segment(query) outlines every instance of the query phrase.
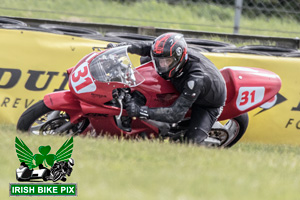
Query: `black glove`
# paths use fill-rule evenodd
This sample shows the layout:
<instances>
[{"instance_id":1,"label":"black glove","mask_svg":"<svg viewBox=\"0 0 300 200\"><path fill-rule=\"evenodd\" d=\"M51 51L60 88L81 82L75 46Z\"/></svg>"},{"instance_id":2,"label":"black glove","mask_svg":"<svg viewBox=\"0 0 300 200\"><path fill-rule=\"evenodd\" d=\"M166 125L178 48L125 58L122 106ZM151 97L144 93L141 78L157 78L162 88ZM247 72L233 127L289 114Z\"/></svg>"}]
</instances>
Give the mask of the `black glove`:
<instances>
[{"instance_id":1,"label":"black glove","mask_svg":"<svg viewBox=\"0 0 300 200\"><path fill-rule=\"evenodd\" d=\"M143 106L141 107L134 102L132 101L128 102L127 102L125 106L126 106L126 110L129 117L138 117L144 119L149 119L148 108L147 106Z\"/></svg>"},{"instance_id":2,"label":"black glove","mask_svg":"<svg viewBox=\"0 0 300 200\"><path fill-rule=\"evenodd\" d=\"M128 45L129 45L127 49L128 52L130 53L134 53L132 50L132 45L130 45L130 44L126 42L121 42L123 43L111 43L107 44L106 50L107 49L123 46Z\"/></svg>"}]
</instances>

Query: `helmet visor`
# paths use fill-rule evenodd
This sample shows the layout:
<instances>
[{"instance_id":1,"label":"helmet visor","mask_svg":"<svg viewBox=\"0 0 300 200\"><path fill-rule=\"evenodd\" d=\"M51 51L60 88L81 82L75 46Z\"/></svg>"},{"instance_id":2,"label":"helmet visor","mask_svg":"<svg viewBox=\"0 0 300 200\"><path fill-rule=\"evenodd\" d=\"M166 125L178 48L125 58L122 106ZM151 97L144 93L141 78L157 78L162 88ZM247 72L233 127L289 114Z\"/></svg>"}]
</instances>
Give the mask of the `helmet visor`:
<instances>
[{"instance_id":1,"label":"helmet visor","mask_svg":"<svg viewBox=\"0 0 300 200\"><path fill-rule=\"evenodd\" d=\"M170 70L176 66L177 62L177 60L173 57L153 57L153 58L157 72L163 74L161 73L166 73L170 71Z\"/></svg>"}]
</instances>

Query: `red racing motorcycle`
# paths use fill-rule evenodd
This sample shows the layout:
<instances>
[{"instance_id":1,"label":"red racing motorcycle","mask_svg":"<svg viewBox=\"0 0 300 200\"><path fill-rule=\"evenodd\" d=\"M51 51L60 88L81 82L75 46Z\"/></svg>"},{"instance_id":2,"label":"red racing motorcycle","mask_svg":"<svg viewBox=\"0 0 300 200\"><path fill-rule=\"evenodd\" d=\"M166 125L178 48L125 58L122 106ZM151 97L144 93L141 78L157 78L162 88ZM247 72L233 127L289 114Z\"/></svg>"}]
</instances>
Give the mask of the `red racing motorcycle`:
<instances>
[{"instance_id":1,"label":"red racing motorcycle","mask_svg":"<svg viewBox=\"0 0 300 200\"><path fill-rule=\"evenodd\" d=\"M149 107L166 107L172 105L179 95L170 82L162 78L157 74L151 61L134 68L127 52L127 45L102 51L95 51L87 55L74 67L67 70L69 77L69 90L55 92L45 95L43 99L26 110L21 116L17 124L17 129L41 135L54 134L68 134L72 135L85 134L90 131L98 135L107 135L122 136L126 138L140 137L145 138L167 138L171 141L183 142L183 137L189 125L190 110L182 121L172 124L151 120L129 118L123 106L126 101L133 100L140 106L145 105ZM248 116L247 112L258 107L274 98L281 88L281 80L277 74L264 69L244 67L226 67L220 70L226 82L227 92L227 99L223 111L210 132L205 144L214 146L229 147L235 144L244 134L248 125ZM210 142L212 137L214 142Z\"/></svg>"}]
</instances>

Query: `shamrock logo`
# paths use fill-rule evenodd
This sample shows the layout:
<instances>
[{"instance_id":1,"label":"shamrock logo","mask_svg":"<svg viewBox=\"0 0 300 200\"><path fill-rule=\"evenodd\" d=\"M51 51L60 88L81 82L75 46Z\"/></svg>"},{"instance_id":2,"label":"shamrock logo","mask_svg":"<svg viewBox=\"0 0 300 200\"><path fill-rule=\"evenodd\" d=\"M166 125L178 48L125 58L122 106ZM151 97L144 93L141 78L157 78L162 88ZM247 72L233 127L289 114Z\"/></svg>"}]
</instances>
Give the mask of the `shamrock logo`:
<instances>
[{"instance_id":1,"label":"shamrock logo","mask_svg":"<svg viewBox=\"0 0 300 200\"><path fill-rule=\"evenodd\" d=\"M53 166L56 156L53 154L47 154L51 151L51 147L49 145L47 146L40 146L39 149L40 154L35 154L33 157L34 161L35 159L36 166L39 166L40 164L44 164L44 166Z\"/></svg>"},{"instance_id":2,"label":"shamrock logo","mask_svg":"<svg viewBox=\"0 0 300 200\"><path fill-rule=\"evenodd\" d=\"M64 161L68 161L69 158L71 158L73 149L73 137L72 137L65 142L59 149L56 153L57 154L49 154L51 150L51 148L49 145L45 146L40 146L38 149L40 153L41 154L33 154L32 152L22 140L16 137L15 142L16 152L20 162L24 162L31 169L36 167L40 165L41 164L45 165L46 167L50 166L51 168L54 164L54 162ZM34 163L33 161L35 161L35 165Z\"/></svg>"}]
</instances>

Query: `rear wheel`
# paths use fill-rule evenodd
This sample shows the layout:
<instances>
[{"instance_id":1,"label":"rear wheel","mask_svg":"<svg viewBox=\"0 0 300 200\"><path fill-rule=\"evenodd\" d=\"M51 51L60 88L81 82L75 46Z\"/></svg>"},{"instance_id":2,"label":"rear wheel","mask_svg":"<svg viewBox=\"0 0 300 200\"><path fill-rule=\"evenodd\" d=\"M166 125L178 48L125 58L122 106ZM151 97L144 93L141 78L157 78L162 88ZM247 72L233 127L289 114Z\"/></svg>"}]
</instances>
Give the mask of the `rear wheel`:
<instances>
[{"instance_id":1,"label":"rear wheel","mask_svg":"<svg viewBox=\"0 0 300 200\"><path fill-rule=\"evenodd\" d=\"M219 124L218 126L213 127L210 133L209 132L209 137L216 139L220 141L220 145L216 145L222 147L230 147L237 143L242 137L246 131L248 124L249 120L248 113L245 113L235 118L231 119L224 125Z\"/></svg>"},{"instance_id":2,"label":"rear wheel","mask_svg":"<svg viewBox=\"0 0 300 200\"><path fill-rule=\"evenodd\" d=\"M246 131L248 126L249 120L248 113L245 113L233 119L233 122L236 123L236 127L235 132L237 133L235 138L228 144L227 145L226 147L230 147L237 143L242 137Z\"/></svg>"},{"instance_id":3,"label":"rear wheel","mask_svg":"<svg viewBox=\"0 0 300 200\"><path fill-rule=\"evenodd\" d=\"M53 110L47 107L42 100L41 100L25 111L21 116L17 124L17 129L24 132L29 132L36 135L48 135L61 134L56 132L57 128L58 128L69 123L69 117L67 113L63 111ZM86 129L89 124L89 119L84 119L78 123L71 126L63 133L65 134L72 135L76 135L82 133Z\"/></svg>"}]
</instances>

